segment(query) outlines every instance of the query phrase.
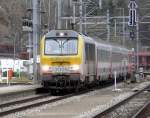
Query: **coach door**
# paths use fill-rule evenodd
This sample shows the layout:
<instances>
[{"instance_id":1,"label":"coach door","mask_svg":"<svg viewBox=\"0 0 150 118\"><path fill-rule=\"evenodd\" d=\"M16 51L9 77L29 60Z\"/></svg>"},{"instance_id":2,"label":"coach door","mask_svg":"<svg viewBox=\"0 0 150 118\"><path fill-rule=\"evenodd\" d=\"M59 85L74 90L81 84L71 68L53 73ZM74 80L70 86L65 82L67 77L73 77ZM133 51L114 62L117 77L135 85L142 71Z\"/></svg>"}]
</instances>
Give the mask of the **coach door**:
<instances>
[{"instance_id":1,"label":"coach door","mask_svg":"<svg viewBox=\"0 0 150 118\"><path fill-rule=\"evenodd\" d=\"M85 45L86 59L87 75L88 73L89 77L94 79L94 78L96 74L96 62L95 57L96 59L95 54L95 45L94 44L86 43Z\"/></svg>"}]
</instances>

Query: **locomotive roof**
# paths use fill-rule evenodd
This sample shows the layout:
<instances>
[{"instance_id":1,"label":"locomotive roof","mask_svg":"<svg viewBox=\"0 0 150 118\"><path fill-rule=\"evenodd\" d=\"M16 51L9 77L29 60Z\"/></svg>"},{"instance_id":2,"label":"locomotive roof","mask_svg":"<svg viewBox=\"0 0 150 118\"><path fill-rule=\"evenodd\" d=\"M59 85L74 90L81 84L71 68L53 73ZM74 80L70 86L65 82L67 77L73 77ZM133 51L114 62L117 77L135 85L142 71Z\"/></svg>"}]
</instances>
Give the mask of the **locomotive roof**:
<instances>
[{"instance_id":1,"label":"locomotive roof","mask_svg":"<svg viewBox=\"0 0 150 118\"><path fill-rule=\"evenodd\" d=\"M63 37L60 35L59 34L63 33L65 35L63 36L70 37L78 37L79 34L75 31L71 30L52 30L48 32L45 36L46 38L55 37Z\"/></svg>"},{"instance_id":2,"label":"locomotive roof","mask_svg":"<svg viewBox=\"0 0 150 118\"><path fill-rule=\"evenodd\" d=\"M126 48L122 46L110 43L107 42L100 39L97 39L100 41L97 41L93 38L87 36L81 35L84 37L82 38L86 38L84 40L88 42L94 42L97 46L99 48L110 51L111 50L114 52L128 53L129 50Z\"/></svg>"}]
</instances>

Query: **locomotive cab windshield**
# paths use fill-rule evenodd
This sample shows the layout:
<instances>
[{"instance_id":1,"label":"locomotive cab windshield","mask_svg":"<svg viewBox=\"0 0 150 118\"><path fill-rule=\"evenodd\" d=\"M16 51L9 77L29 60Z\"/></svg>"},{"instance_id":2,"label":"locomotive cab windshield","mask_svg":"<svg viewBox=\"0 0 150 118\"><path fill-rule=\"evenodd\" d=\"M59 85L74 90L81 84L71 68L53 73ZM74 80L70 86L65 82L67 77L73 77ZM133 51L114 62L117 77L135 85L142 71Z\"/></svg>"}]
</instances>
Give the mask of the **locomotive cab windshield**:
<instances>
[{"instance_id":1,"label":"locomotive cab windshield","mask_svg":"<svg viewBox=\"0 0 150 118\"><path fill-rule=\"evenodd\" d=\"M58 55L56 56L60 55L62 56L63 55L77 55L78 53L78 39L74 37L53 37L51 38L46 38L45 41L45 49L44 54L47 55L56 55L54 56Z\"/></svg>"}]
</instances>

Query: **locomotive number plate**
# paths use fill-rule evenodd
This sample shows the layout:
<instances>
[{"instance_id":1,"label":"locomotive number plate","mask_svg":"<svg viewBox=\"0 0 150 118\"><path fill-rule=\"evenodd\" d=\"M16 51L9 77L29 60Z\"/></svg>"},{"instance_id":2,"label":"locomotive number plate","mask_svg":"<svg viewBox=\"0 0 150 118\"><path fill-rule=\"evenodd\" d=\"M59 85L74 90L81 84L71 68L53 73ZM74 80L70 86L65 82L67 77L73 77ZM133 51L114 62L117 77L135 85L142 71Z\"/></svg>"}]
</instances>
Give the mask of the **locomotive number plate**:
<instances>
[{"instance_id":1,"label":"locomotive number plate","mask_svg":"<svg viewBox=\"0 0 150 118\"><path fill-rule=\"evenodd\" d=\"M62 73L69 72L69 68L67 67L55 67L51 68L52 72L57 73Z\"/></svg>"}]
</instances>

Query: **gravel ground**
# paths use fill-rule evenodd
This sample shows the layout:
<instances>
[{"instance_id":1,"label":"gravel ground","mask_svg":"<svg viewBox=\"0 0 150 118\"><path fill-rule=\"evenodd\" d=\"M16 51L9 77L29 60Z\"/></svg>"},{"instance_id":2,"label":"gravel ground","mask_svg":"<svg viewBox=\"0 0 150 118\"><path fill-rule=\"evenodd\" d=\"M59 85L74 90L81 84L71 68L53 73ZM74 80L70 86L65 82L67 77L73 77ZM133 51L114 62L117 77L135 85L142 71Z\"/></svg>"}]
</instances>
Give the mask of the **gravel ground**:
<instances>
[{"instance_id":1,"label":"gravel ground","mask_svg":"<svg viewBox=\"0 0 150 118\"><path fill-rule=\"evenodd\" d=\"M42 99L36 100L31 101L26 103L27 102L20 104L12 105L8 107L2 108L0 108L0 112L8 110L11 110L12 108L16 108L30 104L31 104L44 101L50 100L58 98L58 96L50 96Z\"/></svg>"},{"instance_id":2,"label":"gravel ground","mask_svg":"<svg viewBox=\"0 0 150 118\"><path fill-rule=\"evenodd\" d=\"M28 96L35 95L36 93L35 89L41 87L38 85L35 86L31 85L12 85L14 86L0 87L0 103L4 103L10 101L23 98Z\"/></svg>"},{"instance_id":3,"label":"gravel ground","mask_svg":"<svg viewBox=\"0 0 150 118\"><path fill-rule=\"evenodd\" d=\"M124 105L120 105L122 106L116 109L116 110L111 113L106 115L105 117L110 118L130 118L142 107L143 107L145 103L146 103L150 100L150 96L149 92L144 92L140 94L141 95L135 96L137 97L131 100L131 101Z\"/></svg>"},{"instance_id":4,"label":"gravel ground","mask_svg":"<svg viewBox=\"0 0 150 118\"><path fill-rule=\"evenodd\" d=\"M114 88L113 86L98 90L93 91L85 94L83 95L76 96L62 100L52 103L40 106L35 108L9 115L3 118L71 118L69 117L78 118L90 118L94 116L100 112L113 105L124 99L129 96L133 94L135 89L134 90L133 88L138 85L140 86L137 88L136 89L139 89L149 84L150 84L150 82L142 82L144 83L128 84L130 85L119 83L121 84L117 84L118 88L122 89L121 90L116 92L112 91Z\"/></svg>"}]
</instances>

